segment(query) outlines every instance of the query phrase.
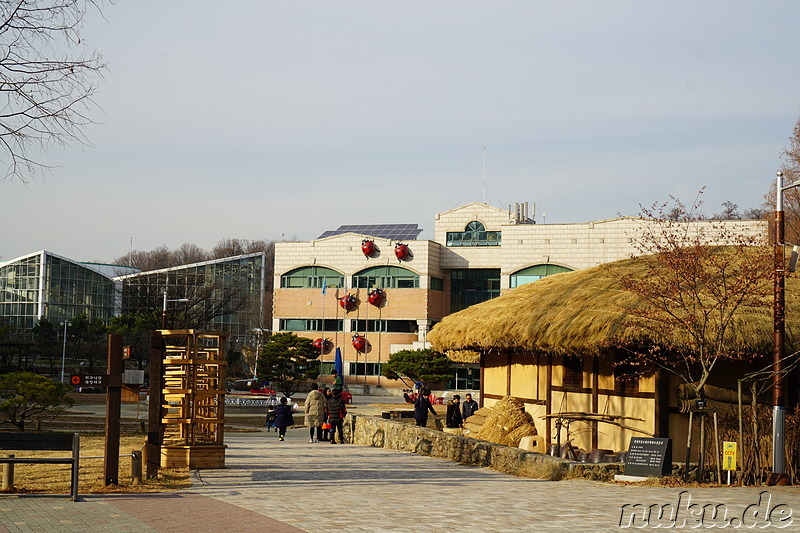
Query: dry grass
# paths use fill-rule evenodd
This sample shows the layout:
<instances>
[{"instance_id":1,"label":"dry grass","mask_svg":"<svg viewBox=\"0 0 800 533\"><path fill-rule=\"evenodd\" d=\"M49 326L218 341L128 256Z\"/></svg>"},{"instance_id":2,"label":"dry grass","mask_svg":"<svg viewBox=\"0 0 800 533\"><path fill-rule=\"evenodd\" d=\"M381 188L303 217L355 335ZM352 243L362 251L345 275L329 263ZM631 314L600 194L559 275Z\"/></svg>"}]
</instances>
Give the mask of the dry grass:
<instances>
[{"instance_id":1,"label":"dry grass","mask_svg":"<svg viewBox=\"0 0 800 533\"><path fill-rule=\"evenodd\" d=\"M498 297L447 316L430 331L428 339L437 350L457 353L453 358L460 359L464 351L482 352L511 350L559 354L602 355L605 347L650 340L662 341L631 309L644 308L645 304L638 296L622 287L620 280L625 277L647 276L647 263L653 259L646 257L623 260L591 268L548 276L534 283L525 284ZM736 311L727 341L728 348L748 352L769 352L772 340L772 308L765 299L765 305L756 307L743 306ZM800 348L797 319L800 315L800 277L791 277L786 280L787 350ZM676 345L692 342L683 332L677 332L667 340Z\"/></svg>"},{"instance_id":2,"label":"dry grass","mask_svg":"<svg viewBox=\"0 0 800 533\"><path fill-rule=\"evenodd\" d=\"M518 476L527 478L554 481L559 481L563 479L567 476L567 469L560 465L552 462L542 462L538 463L524 463L519 469L514 472L509 472Z\"/></svg>"},{"instance_id":3,"label":"dry grass","mask_svg":"<svg viewBox=\"0 0 800 533\"><path fill-rule=\"evenodd\" d=\"M140 485L133 485L131 481L131 459L129 454L133 450L141 450L145 440L142 435L122 436L120 444L120 458L119 477L120 485L108 486L104 485L103 459L89 459L85 457L104 456L104 435L94 434L89 435L81 434L81 453L79 483L79 494L108 493L141 493L170 491L184 489L191 486L188 470L163 469L158 479L146 480ZM24 493L68 494L70 482L70 465L23 464L15 464L14 468L15 474L14 493ZM14 454L18 457L69 457L70 452L30 451L19 451Z\"/></svg>"},{"instance_id":4,"label":"dry grass","mask_svg":"<svg viewBox=\"0 0 800 533\"><path fill-rule=\"evenodd\" d=\"M519 446L522 437L538 435L530 414L525 412L523 403L518 399L506 396L495 405L487 416L476 438L499 444L515 447Z\"/></svg>"}]
</instances>

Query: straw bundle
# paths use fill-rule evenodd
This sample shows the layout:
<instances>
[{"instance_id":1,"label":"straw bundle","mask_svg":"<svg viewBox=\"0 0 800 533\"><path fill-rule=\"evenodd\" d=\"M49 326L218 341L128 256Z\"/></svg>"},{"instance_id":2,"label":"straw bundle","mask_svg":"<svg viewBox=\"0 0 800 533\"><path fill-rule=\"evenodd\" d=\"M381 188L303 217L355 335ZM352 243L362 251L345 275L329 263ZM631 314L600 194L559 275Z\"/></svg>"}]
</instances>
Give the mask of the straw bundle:
<instances>
[{"instance_id":1,"label":"straw bundle","mask_svg":"<svg viewBox=\"0 0 800 533\"><path fill-rule=\"evenodd\" d=\"M505 397L494 405L491 412L486 418L476 438L517 448L522 437L537 435L537 431L530 415L525 412L523 403L518 399L511 397Z\"/></svg>"},{"instance_id":2,"label":"straw bundle","mask_svg":"<svg viewBox=\"0 0 800 533\"><path fill-rule=\"evenodd\" d=\"M655 261L652 255L614 262L592 268L549 276L538 281L520 286L497 298L475 305L446 317L432 329L427 338L435 349L442 351L519 351L583 355L603 355L608 347L644 343L651 343L691 349L693 340L683 331L661 332L634 310L648 309L639 296L623 288L620 279L631 278L647 279ZM773 334L771 298L771 293L761 300L742 305L733 315L733 321L726 339L725 349L750 353L771 353ZM786 283L787 350L796 350L800 345L797 334L800 330L800 283L797 278L787 278ZM728 253L724 247L718 253Z\"/></svg>"}]
</instances>

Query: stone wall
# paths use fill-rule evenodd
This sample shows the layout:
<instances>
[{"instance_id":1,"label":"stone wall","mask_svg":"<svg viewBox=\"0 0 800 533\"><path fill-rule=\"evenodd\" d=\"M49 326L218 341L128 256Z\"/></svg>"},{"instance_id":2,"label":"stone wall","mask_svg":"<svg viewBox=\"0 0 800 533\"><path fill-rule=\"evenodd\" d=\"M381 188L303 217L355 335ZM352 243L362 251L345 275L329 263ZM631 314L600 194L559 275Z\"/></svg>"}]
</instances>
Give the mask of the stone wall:
<instances>
[{"instance_id":1,"label":"stone wall","mask_svg":"<svg viewBox=\"0 0 800 533\"><path fill-rule=\"evenodd\" d=\"M567 462L559 458L475 439L446 433L434 429L424 428L400 421L370 416L348 414L344 425L345 439L354 444L393 449L448 459L464 464L482 467L489 467L499 471L511 474L542 479L560 479L566 470Z\"/></svg>"}]
</instances>

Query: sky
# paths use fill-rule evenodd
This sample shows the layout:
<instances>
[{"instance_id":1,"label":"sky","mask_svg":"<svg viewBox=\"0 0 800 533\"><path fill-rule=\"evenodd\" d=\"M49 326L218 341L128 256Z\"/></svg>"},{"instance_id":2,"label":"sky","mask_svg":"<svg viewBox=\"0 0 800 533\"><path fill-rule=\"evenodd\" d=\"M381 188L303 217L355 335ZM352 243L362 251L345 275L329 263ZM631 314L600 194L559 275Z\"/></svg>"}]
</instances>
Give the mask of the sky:
<instances>
[{"instance_id":1,"label":"sky","mask_svg":"<svg viewBox=\"0 0 800 533\"><path fill-rule=\"evenodd\" d=\"M82 38L103 54L108 67L96 97L95 124L85 131L92 146L54 147L38 156L56 168L28 183L0 181L0 259L7 260L43 249L77 260L108 262L131 251L193 243L210 250L221 238L308 240L343 224L416 223L425 230L420 238L433 238L434 214L477 200L501 207L529 201L538 223L585 222L641 213L641 207L676 197L691 204L702 187L705 214L722 212L721 202L730 201L744 209L762 205L800 112L800 2L793 1L514 1L304 1L119 0L88 16Z\"/></svg>"}]
</instances>

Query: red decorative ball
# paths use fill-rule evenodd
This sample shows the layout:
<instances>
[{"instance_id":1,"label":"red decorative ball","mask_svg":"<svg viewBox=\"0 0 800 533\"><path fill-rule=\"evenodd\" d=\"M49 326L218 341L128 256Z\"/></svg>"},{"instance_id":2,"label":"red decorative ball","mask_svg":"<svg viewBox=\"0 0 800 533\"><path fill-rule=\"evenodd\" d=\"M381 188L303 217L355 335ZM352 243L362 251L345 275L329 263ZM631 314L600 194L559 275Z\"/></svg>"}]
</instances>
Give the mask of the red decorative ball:
<instances>
[{"instance_id":1,"label":"red decorative ball","mask_svg":"<svg viewBox=\"0 0 800 533\"><path fill-rule=\"evenodd\" d=\"M376 288L371 291L368 296L368 302L374 306L378 307L384 300L385 296L382 290Z\"/></svg>"},{"instance_id":2,"label":"red decorative ball","mask_svg":"<svg viewBox=\"0 0 800 533\"><path fill-rule=\"evenodd\" d=\"M354 335L352 338L352 344L355 349L359 352L363 352L367 346L367 342L366 338L360 335Z\"/></svg>"},{"instance_id":3,"label":"red decorative ball","mask_svg":"<svg viewBox=\"0 0 800 533\"><path fill-rule=\"evenodd\" d=\"M369 240L362 241L361 249L363 253L366 257L372 257L376 250L374 242L375 241Z\"/></svg>"},{"instance_id":4,"label":"red decorative ball","mask_svg":"<svg viewBox=\"0 0 800 533\"><path fill-rule=\"evenodd\" d=\"M395 254L398 260L403 260L407 258L410 252L409 248L406 244L398 243L395 247Z\"/></svg>"}]
</instances>

